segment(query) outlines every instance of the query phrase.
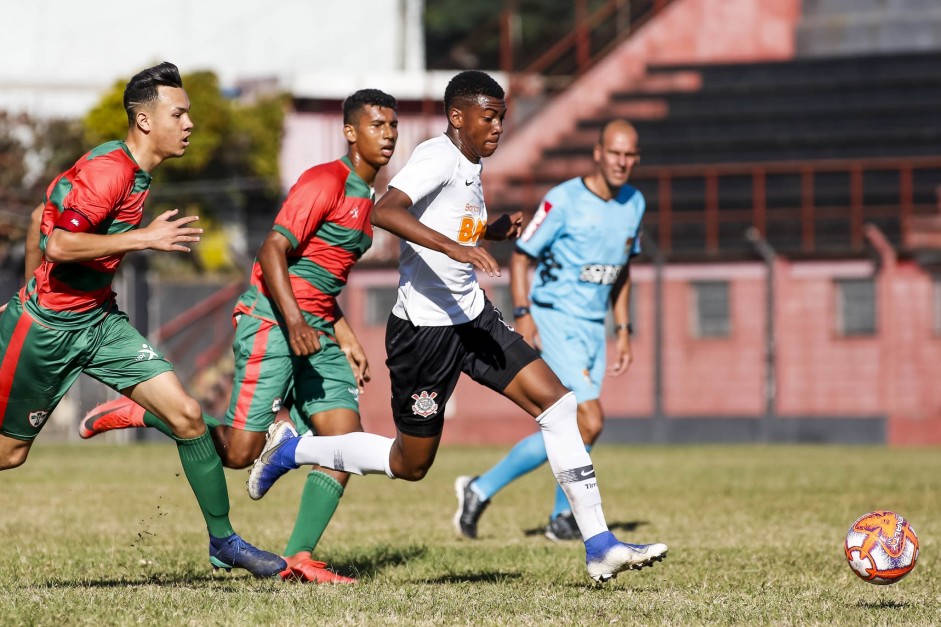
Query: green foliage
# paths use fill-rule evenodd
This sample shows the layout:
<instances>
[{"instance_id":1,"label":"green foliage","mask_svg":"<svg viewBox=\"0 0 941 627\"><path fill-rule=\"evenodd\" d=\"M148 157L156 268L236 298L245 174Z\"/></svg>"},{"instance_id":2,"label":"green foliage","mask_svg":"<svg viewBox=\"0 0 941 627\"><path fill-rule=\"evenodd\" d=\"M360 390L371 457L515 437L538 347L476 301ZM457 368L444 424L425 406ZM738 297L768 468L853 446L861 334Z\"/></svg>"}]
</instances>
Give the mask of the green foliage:
<instances>
[{"instance_id":1,"label":"green foliage","mask_svg":"<svg viewBox=\"0 0 941 627\"><path fill-rule=\"evenodd\" d=\"M170 159L154 172L154 202L150 204L151 213L173 206L189 205L206 214L225 214L227 207L247 203L246 198L239 191L238 181L261 179L269 196L276 197L279 191L278 155L283 128L284 97L280 95L262 98L252 104L226 98L222 92L216 75L208 70L183 75L183 83L189 97L194 128L190 146L182 159ZM118 81L85 117L86 139L90 146L127 135L127 120L122 104L124 84ZM235 181L235 198L227 191L222 198L215 194L221 181Z\"/></svg>"},{"instance_id":2,"label":"green foliage","mask_svg":"<svg viewBox=\"0 0 941 627\"><path fill-rule=\"evenodd\" d=\"M515 7L517 29L512 35L514 42L515 69L519 69L573 30L575 22L575 3L552 0L478 0L474 3L463 0L440 0L426 3L425 16L426 64L431 69L451 69L457 67L472 69L500 69L501 12L508 7ZM586 7L589 13L601 7L607 0L589 0ZM633 4L641 4L647 0L633 0Z\"/></svg>"},{"instance_id":3,"label":"green foliage","mask_svg":"<svg viewBox=\"0 0 941 627\"><path fill-rule=\"evenodd\" d=\"M188 214L198 214L202 219L200 226L207 229L195 255L188 257L159 256L154 259L154 266L159 272L186 273L185 265L195 263L205 271L229 271L239 264L228 251L229 240L223 230L227 224L238 223L249 213L274 214L280 194L279 155L287 96L280 94L259 97L252 101L227 98L221 90L217 76L208 70L183 75L183 83L191 104L190 114L195 124L190 145L184 158L168 160L155 170L152 190L147 204L148 212L152 216L169 209L178 208ZM122 104L124 83L117 83L85 117L86 138L90 146L127 135L127 119Z\"/></svg>"},{"instance_id":4,"label":"green foliage","mask_svg":"<svg viewBox=\"0 0 941 627\"><path fill-rule=\"evenodd\" d=\"M601 444L593 449L608 520L616 534L628 542L663 541L670 545L669 559L651 569L624 573L604 588L591 585L584 573L584 551L579 543L552 544L540 535L554 495L551 474L544 466L498 494L480 522L480 541L457 540L451 528L454 476L479 473L506 453L506 447L443 447L428 478L416 484L374 476L353 478L315 555L343 573L360 578L358 586L314 586L253 579L245 575L212 576L207 559L205 530L172 445L103 446L96 441L73 446L38 443L24 467L0 474L0 526L7 548L0 552L0 622L13 625L116 624L258 625L263 624L428 625L935 625L941 612L938 540L941 529L941 456L934 449L794 446L625 447ZM922 543L919 563L905 581L880 588L858 580L846 563L841 546L845 532L858 515L877 508L895 509L912 521ZM247 499L244 471L227 471L235 528L252 543L275 551L282 548L289 534L306 472L291 472L259 503Z\"/></svg>"}]
</instances>

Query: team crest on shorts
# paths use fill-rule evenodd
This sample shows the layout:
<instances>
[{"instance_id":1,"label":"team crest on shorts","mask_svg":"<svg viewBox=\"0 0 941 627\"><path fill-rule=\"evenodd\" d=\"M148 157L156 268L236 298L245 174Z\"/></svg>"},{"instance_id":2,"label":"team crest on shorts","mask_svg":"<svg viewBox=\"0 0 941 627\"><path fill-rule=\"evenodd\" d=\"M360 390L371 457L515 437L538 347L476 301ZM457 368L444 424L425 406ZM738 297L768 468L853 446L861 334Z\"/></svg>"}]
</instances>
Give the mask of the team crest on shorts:
<instances>
[{"instance_id":1,"label":"team crest on shorts","mask_svg":"<svg viewBox=\"0 0 941 627\"><path fill-rule=\"evenodd\" d=\"M275 398L273 401L271 409L272 413L278 413L282 406L282 402L283 402L281 398Z\"/></svg>"},{"instance_id":2,"label":"team crest on shorts","mask_svg":"<svg viewBox=\"0 0 941 627\"><path fill-rule=\"evenodd\" d=\"M423 391L419 394L414 394L410 396L416 401L412 406L413 413L421 417L427 417L436 413L438 409L438 405L434 400L437 395L436 391L429 394L427 391Z\"/></svg>"},{"instance_id":3,"label":"team crest on shorts","mask_svg":"<svg viewBox=\"0 0 941 627\"><path fill-rule=\"evenodd\" d=\"M30 412L28 416L28 420L31 426L35 428L39 428L45 422L48 417L48 411L39 410L41 411L36 411Z\"/></svg>"}]
</instances>

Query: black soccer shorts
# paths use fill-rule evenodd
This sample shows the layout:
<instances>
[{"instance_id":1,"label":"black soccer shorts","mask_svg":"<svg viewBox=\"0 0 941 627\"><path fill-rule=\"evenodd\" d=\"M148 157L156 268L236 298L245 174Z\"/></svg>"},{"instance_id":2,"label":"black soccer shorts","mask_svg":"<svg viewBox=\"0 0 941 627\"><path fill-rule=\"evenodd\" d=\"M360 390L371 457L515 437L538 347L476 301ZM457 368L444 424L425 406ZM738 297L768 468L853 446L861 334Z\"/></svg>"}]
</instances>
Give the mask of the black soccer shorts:
<instances>
[{"instance_id":1,"label":"black soccer shorts","mask_svg":"<svg viewBox=\"0 0 941 627\"><path fill-rule=\"evenodd\" d=\"M504 321L499 311L487 299L482 313L471 322L450 326L417 326L390 313L386 331L387 364L391 377L393 417L398 430L407 435L419 437L432 437L442 433L444 418L444 408L463 372L479 383L501 393L524 367L539 357L538 353Z\"/></svg>"}]
</instances>

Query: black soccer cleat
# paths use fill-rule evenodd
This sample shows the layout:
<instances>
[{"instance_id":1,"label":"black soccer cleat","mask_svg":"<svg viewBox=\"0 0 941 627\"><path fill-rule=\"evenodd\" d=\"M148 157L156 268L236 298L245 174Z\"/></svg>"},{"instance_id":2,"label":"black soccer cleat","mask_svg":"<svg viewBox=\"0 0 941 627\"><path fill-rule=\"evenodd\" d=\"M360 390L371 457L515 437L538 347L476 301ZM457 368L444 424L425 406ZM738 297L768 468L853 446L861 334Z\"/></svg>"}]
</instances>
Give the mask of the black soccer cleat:
<instances>
[{"instance_id":1,"label":"black soccer cleat","mask_svg":"<svg viewBox=\"0 0 941 627\"><path fill-rule=\"evenodd\" d=\"M556 542L564 541L581 540L582 536L573 514L570 510L550 519L545 528L544 534L546 538Z\"/></svg>"},{"instance_id":2,"label":"black soccer cleat","mask_svg":"<svg viewBox=\"0 0 941 627\"><path fill-rule=\"evenodd\" d=\"M469 486L479 477L459 476L455 482L455 490L458 501L458 507L453 519L455 531L461 536L470 539L477 539L477 524L480 517L490 503L490 499L484 500Z\"/></svg>"}]
</instances>

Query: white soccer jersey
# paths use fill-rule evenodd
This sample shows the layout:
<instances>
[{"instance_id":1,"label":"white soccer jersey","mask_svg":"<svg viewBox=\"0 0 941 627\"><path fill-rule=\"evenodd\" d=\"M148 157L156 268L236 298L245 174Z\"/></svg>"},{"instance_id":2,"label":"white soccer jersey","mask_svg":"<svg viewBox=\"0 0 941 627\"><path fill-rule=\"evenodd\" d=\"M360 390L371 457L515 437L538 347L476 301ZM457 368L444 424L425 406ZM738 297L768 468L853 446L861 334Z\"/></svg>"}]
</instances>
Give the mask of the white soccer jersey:
<instances>
[{"instance_id":1,"label":"white soccer jersey","mask_svg":"<svg viewBox=\"0 0 941 627\"><path fill-rule=\"evenodd\" d=\"M403 168L388 184L407 194L413 203L409 210L422 224L465 246L475 246L487 227L487 214L480 177L482 166L469 161L445 134L418 145ZM439 252L402 240L399 265L400 277L397 301L393 309L393 314L418 326L448 326L471 321L482 312L484 304L484 294L480 287L472 264L458 262Z\"/></svg>"}]
</instances>

